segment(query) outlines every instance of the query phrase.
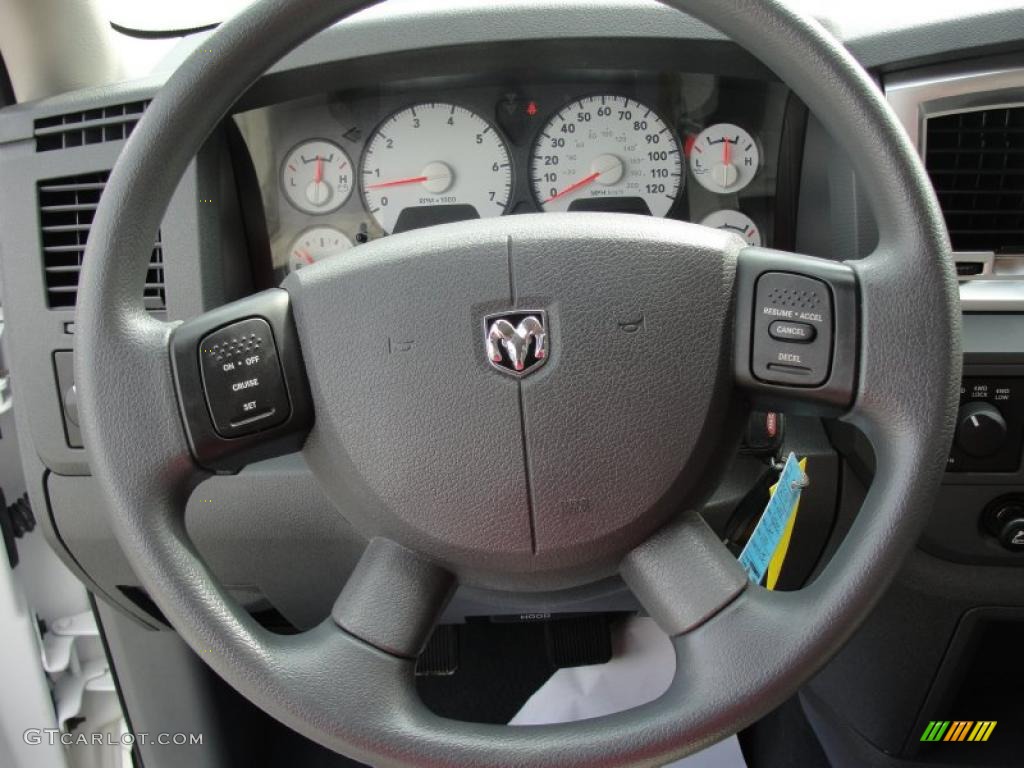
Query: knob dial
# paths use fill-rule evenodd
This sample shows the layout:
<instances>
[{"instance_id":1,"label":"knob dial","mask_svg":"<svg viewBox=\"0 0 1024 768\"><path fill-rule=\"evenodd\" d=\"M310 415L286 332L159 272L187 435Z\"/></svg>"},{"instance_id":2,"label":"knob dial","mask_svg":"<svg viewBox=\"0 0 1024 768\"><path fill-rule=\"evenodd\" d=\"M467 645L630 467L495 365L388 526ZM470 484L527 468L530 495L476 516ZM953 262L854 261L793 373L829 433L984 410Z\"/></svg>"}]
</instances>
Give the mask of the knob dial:
<instances>
[{"instance_id":1,"label":"knob dial","mask_svg":"<svg viewBox=\"0 0 1024 768\"><path fill-rule=\"evenodd\" d=\"M998 539L1000 544L1008 550L1015 552L1024 552L1024 497L1005 497L992 502L986 512L985 522L989 531Z\"/></svg>"},{"instance_id":2,"label":"knob dial","mask_svg":"<svg viewBox=\"0 0 1024 768\"><path fill-rule=\"evenodd\" d=\"M1002 527L998 533L999 540L1003 547L1014 552L1024 552L1024 517L1017 517L1007 521Z\"/></svg>"},{"instance_id":3,"label":"knob dial","mask_svg":"<svg viewBox=\"0 0 1024 768\"><path fill-rule=\"evenodd\" d=\"M990 403L981 401L973 401L962 406L959 413L955 444L965 453L974 457L986 457L997 453L1007 439L1007 425L999 409Z\"/></svg>"}]
</instances>

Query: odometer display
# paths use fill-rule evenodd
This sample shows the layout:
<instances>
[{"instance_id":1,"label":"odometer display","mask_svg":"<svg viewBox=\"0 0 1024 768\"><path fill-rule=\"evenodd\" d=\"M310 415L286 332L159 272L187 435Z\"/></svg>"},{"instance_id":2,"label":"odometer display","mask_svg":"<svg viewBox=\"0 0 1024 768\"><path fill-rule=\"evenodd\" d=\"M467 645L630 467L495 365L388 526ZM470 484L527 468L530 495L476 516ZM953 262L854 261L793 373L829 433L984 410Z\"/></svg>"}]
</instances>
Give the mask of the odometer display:
<instances>
[{"instance_id":1,"label":"odometer display","mask_svg":"<svg viewBox=\"0 0 1024 768\"><path fill-rule=\"evenodd\" d=\"M652 108L624 96L599 95L580 99L567 105L550 119L536 141L531 160L531 183L538 203L546 211L597 210L646 213L664 217L678 198L683 178L680 145L673 131Z\"/></svg>"}]
</instances>

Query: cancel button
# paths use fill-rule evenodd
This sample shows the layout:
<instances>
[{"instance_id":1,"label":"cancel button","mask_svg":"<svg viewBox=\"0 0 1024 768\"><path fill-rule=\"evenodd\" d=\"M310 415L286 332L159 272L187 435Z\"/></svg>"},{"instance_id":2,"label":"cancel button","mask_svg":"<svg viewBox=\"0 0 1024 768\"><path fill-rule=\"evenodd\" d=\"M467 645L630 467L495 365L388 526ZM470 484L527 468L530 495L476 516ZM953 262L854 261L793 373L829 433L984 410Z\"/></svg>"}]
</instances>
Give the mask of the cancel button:
<instances>
[{"instance_id":1,"label":"cancel button","mask_svg":"<svg viewBox=\"0 0 1024 768\"><path fill-rule=\"evenodd\" d=\"M814 340L816 333L815 329L811 324L789 321L773 321L769 327L769 334L773 339L798 343L808 343Z\"/></svg>"}]
</instances>

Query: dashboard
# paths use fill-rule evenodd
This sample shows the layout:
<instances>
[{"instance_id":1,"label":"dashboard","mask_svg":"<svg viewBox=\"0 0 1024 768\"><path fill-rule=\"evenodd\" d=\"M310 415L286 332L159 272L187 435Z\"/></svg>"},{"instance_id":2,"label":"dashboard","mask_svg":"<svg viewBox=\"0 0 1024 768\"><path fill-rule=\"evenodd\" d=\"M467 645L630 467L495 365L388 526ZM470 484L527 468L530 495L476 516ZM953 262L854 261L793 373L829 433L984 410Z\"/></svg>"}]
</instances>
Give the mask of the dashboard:
<instances>
[{"instance_id":1,"label":"dashboard","mask_svg":"<svg viewBox=\"0 0 1024 768\"><path fill-rule=\"evenodd\" d=\"M703 73L608 70L567 75L551 73L525 78L479 77L462 84L447 79L400 81L287 101L235 114L258 181L274 278L390 234L458 220L536 212L607 211L674 218L732 231L750 244L791 248L795 170L784 148L801 136L807 112L782 84L770 80Z\"/></svg>"}]
</instances>

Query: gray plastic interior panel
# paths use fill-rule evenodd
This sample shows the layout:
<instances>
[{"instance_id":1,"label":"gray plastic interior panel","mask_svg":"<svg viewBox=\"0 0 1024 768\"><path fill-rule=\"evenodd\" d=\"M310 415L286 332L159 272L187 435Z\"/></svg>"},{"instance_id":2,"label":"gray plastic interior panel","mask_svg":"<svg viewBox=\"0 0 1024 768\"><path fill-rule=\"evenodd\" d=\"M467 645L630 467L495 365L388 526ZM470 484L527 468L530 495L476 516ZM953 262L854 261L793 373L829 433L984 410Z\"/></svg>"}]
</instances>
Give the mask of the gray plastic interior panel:
<instances>
[{"instance_id":1,"label":"gray plastic interior panel","mask_svg":"<svg viewBox=\"0 0 1024 768\"><path fill-rule=\"evenodd\" d=\"M597 4L586 0L505 0L500 3L478 0L445 6L433 4L385 4L332 27L296 49L271 70L271 74L306 69L328 62L407 50L495 42L560 38L651 38L693 40L723 40L721 34L706 25L651 0L614 0ZM828 3L816 9L818 18L838 36L865 67L893 67L902 62L942 57L951 58L1020 41L1024 34L1024 10L1003 5L993 8L984 3L955 7L955 14L942 4L915 6L915 15L895 22L884 14L865 14L859 5ZM31 136L33 117L94 106L149 98L179 62L204 43L207 35L199 34L183 40L148 79L90 89L9 109L0 123L0 144Z\"/></svg>"},{"instance_id":2,"label":"gray plastic interior panel","mask_svg":"<svg viewBox=\"0 0 1024 768\"><path fill-rule=\"evenodd\" d=\"M300 457L291 456L255 465L236 475L211 477L197 487L187 506L185 523L194 543L224 585L253 610L269 602L293 625L307 629L325 618L365 545L322 493ZM120 601L117 586L135 586L139 583L115 541L98 484L92 478L49 475L47 486L56 525L78 563Z\"/></svg>"},{"instance_id":3,"label":"gray plastic interior panel","mask_svg":"<svg viewBox=\"0 0 1024 768\"><path fill-rule=\"evenodd\" d=\"M541 39L553 37L599 38L607 37L721 40L723 35L708 26L651 0L614 0L597 4L586 0L504 0L500 3L481 0L445 6L430 4L385 5L368 10L314 37L272 68L271 73L304 68L337 58L340 50L349 58L381 52L381 48L425 48L481 42ZM902 62L932 59L968 50L989 49L1018 42L1024 34L1024 11L1018 8L992 7L983 2L968 7L919 4L913 16L895 20L885 14L867 14L855 3L818 3L807 9L840 38L864 67L890 67ZM203 43L203 35L186 41L176 53L178 60Z\"/></svg>"},{"instance_id":4,"label":"gray plastic interior panel","mask_svg":"<svg viewBox=\"0 0 1024 768\"><path fill-rule=\"evenodd\" d=\"M192 494L186 512L186 526L195 544L225 586L251 611L272 607L298 629L309 629L330 614L334 603L366 544L330 503L300 455L293 455L251 465L237 475L210 477ZM136 587L140 584L114 538L98 484L91 478L47 474L46 489L55 526L80 576L87 572L92 590L150 627L160 623L125 597L118 587ZM442 622L458 622L469 616L567 613L578 611L637 611L640 606L618 578L553 595L523 595L461 588L447 606Z\"/></svg>"},{"instance_id":5,"label":"gray plastic interior panel","mask_svg":"<svg viewBox=\"0 0 1024 768\"><path fill-rule=\"evenodd\" d=\"M38 226L36 184L42 180L111 169L123 142L89 145L66 151L35 153L33 140L25 140L0 147L0 247L4 256L2 261L7 350L19 408L27 415L28 430L25 437L46 466L57 473L73 475L88 473L87 452L69 446L57 393L53 351L74 349L73 309L47 309ZM245 255L240 241L233 179L223 146L215 137L192 165L175 194L161 227L168 316L175 319L192 316L235 296L248 288L237 281L249 273L239 262ZM203 201L220 199L217 205Z\"/></svg>"},{"instance_id":6,"label":"gray plastic interior panel","mask_svg":"<svg viewBox=\"0 0 1024 768\"><path fill-rule=\"evenodd\" d=\"M74 310L47 308L39 237L36 187L39 180L110 170L124 141L88 145L71 150L36 153L31 135L31 118L40 105L7 109L0 118L0 133L20 123L28 126L28 134L0 144L0 250L6 331L4 341L17 405L15 409L24 472L33 508L52 512L38 515L40 526L63 560L92 590L122 604L132 615L141 615L133 605L107 590L116 582L103 580L103 586L92 580L66 546L44 489L50 471L71 476L89 473L87 452L79 447L75 426L66 423L58 392L67 390L72 371L54 353L74 350ZM251 290L248 267L241 262L248 257L241 243L233 173L220 136L212 137L182 180L161 224L168 317L187 318ZM50 102L52 112L97 105L79 93ZM123 91L127 101L142 95L134 87L101 91L108 104ZM220 200L218 206L203 200Z\"/></svg>"},{"instance_id":7,"label":"gray plastic interior panel","mask_svg":"<svg viewBox=\"0 0 1024 768\"><path fill-rule=\"evenodd\" d=\"M145 768L175 768L186 765L192 768L216 768L231 764L232 759L244 746L231 744L222 738L224 713L212 695L209 670L175 632L149 629L129 619L105 601L97 600L98 617L120 693L130 720L131 730L135 732L202 735L202 744L158 744L155 738L145 743L136 742L140 757Z\"/></svg>"},{"instance_id":8,"label":"gray plastic interior panel","mask_svg":"<svg viewBox=\"0 0 1024 768\"><path fill-rule=\"evenodd\" d=\"M77 406L77 399L74 385L73 362L73 350L54 350L53 355L54 372L56 383L58 400L62 412L67 444L72 449L83 447L81 432L78 421Z\"/></svg>"},{"instance_id":9,"label":"gray plastic interior panel","mask_svg":"<svg viewBox=\"0 0 1024 768\"><path fill-rule=\"evenodd\" d=\"M906 562L896 580L867 622L855 633L849 643L807 686L812 701L820 701L819 713L834 724L842 722L878 749L895 755L902 751L907 740L918 737L912 731L919 716L931 719L952 719L952 713L921 711L959 621L965 612L979 605L1014 607L1024 606L1024 569L971 565L955 565L918 550ZM830 754L834 765L866 765L848 755Z\"/></svg>"},{"instance_id":10,"label":"gray plastic interior panel","mask_svg":"<svg viewBox=\"0 0 1024 768\"><path fill-rule=\"evenodd\" d=\"M1024 376L1024 314L996 314L968 313L964 315L963 330L963 341L965 357L965 365L1012 365L1021 366L1020 373Z\"/></svg>"}]
</instances>

